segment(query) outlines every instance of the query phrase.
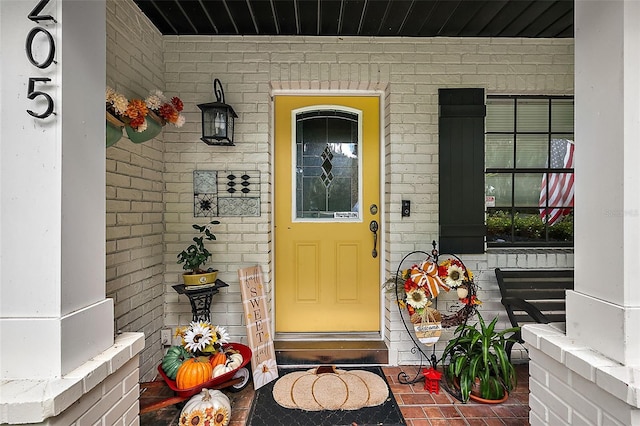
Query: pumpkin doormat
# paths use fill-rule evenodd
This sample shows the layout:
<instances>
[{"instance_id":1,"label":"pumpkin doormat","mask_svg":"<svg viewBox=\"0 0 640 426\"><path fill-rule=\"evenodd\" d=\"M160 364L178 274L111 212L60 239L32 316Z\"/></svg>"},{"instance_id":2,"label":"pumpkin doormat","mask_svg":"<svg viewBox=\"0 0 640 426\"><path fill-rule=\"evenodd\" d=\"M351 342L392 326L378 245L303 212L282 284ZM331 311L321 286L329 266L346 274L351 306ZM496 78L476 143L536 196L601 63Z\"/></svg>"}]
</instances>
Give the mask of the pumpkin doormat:
<instances>
[{"instance_id":1,"label":"pumpkin doormat","mask_svg":"<svg viewBox=\"0 0 640 426\"><path fill-rule=\"evenodd\" d=\"M328 373L315 375L315 369L306 368L280 369L280 378L258 389L255 394L246 424L248 426L272 426L315 425L319 426L350 425L362 426L369 425L407 425L403 417L393 395L390 391L381 367L360 367L335 369L328 371L322 366L320 373ZM331 380L337 374L339 381ZM355 404L363 407L356 409ZM352 392L351 397L346 391ZM285 388L289 389L288 396Z\"/></svg>"}]
</instances>

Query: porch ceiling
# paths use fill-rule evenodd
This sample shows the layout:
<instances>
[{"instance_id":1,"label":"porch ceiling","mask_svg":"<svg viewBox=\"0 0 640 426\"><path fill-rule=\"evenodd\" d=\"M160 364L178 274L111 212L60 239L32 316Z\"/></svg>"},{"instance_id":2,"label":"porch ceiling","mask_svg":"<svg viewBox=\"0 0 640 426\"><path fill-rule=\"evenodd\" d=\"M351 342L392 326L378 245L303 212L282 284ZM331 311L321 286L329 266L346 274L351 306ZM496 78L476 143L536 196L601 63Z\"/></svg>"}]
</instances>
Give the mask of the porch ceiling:
<instances>
[{"instance_id":1,"label":"porch ceiling","mask_svg":"<svg viewBox=\"0 0 640 426\"><path fill-rule=\"evenodd\" d=\"M333 36L481 37L570 38L574 36L574 0L568 0L134 0L143 12L164 35L278 35Z\"/></svg>"}]
</instances>

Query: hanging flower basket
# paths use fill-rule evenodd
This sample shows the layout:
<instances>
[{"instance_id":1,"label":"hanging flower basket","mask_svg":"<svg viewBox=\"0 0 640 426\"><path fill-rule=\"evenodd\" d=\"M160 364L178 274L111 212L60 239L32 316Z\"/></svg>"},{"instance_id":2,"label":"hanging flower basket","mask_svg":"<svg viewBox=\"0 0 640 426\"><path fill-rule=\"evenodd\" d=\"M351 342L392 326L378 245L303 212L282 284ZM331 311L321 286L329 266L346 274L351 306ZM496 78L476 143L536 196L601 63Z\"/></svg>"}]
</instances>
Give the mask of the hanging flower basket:
<instances>
[{"instance_id":1,"label":"hanging flower basket","mask_svg":"<svg viewBox=\"0 0 640 426\"><path fill-rule=\"evenodd\" d=\"M123 135L122 129L126 124L118 119L108 112L106 112L106 147L109 147L113 145L121 139Z\"/></svg>"},{"instance_id":2,"label":"hanging flower basket","mask_svg":"<svg viewBox=\"0 0 640 426\"><path fill-rule=\"evenodd\" d=\"M146 129L140 133L128 125L125 127L128 136L131 142L138 144L148 141L154 138L161 133L163 125L166 123L164 120L151 111L150 110L145 118L147 125Z\"/></svg>"}]
</instances>

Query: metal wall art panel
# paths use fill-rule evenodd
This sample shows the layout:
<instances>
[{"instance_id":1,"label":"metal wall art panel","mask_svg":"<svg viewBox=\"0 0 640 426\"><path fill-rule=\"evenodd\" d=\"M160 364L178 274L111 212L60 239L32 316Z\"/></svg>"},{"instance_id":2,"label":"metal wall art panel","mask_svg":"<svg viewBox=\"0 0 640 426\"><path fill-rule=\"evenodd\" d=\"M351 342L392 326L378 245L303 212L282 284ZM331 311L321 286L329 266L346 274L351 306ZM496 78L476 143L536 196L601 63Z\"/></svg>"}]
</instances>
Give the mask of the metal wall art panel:
<instances>
[{"instance_id":1,"label":"metal wall art panel","mask_svg":"<svg viewBox=\"0 0 640 426\"><path fill-rule=\"evenodd\" d=\"M258 171L217 171L195 170L193 174L194 198L194 217L235 216L260 216L260 176Z\"/></svg>"}]
</instances>

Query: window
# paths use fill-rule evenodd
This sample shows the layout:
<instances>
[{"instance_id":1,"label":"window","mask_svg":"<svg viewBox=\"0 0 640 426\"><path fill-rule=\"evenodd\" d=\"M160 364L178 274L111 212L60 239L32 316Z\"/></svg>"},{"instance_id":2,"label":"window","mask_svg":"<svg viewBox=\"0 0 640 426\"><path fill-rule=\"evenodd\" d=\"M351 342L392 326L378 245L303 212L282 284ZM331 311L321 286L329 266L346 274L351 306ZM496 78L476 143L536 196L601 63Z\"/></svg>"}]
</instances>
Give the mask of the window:
<instances>
[{"instance_id":1,"label":"window","mask_svg":"<svg viewBox=\"0 0 640 426\"><path fill-rule=\"evenodd\" d=\"M521 246L573 246L574 132L574 97L564 96L488 96L486 101L485 140L485 177L486 239L488 247Z\"/></svg>"}]
</instances>

